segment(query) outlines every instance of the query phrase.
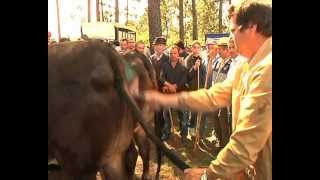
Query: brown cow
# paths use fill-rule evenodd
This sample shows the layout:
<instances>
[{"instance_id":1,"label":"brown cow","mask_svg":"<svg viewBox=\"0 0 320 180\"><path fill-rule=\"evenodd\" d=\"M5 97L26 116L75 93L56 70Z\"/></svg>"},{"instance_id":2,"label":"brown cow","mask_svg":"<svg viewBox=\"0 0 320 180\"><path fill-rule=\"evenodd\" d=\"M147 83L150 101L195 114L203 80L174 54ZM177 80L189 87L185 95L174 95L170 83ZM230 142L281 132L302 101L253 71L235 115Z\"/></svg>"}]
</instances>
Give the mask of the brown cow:
<instances>
[{"instance_id":1,"label":"brown cow","mask_svg":"<svg viewBox=\"0 0 320 180\"><path fill-rule=\"evenodd\" d=\"M127 104L121 99L116 88L116 79L120 78L124 79L124 66L116 52L102 43L88 42L71 42L48 46L48 148L52 153L62 167L68 179L95 179L97 170L101 171L105 179L128 179L128 174L125 165L125 154L131 142L135 125L130 111ZM115 73L119 67L122 71L119 73Z\"/></svg>"},{"instance_id":2,"label":"brown cow","mask_svg":"<svg viewBox=\"0 0 320 180\"><path fill-rule=\"evenodd\" d=\"M58 44L48 46L48 159L52 157L56 158L61 166L67 179L95 179L96 172L100 171L103 179L121 179L125 180L130 178L130 167L125 165L128 160L128 151L133 137L133 132L136 125L134 120L138 120L144 129L146 133L157 145L163 149L165 154L182 170L189 167L162 144L148 129L149 128L132 98L128 95L128 91L138 90L136 76L130 76L130 73L125 73L125 64L123 59L111 48L100 42L69 42L67 43ZM128 83L124 83L123 79L127 79Z\"/></svg>"}]
</instances>

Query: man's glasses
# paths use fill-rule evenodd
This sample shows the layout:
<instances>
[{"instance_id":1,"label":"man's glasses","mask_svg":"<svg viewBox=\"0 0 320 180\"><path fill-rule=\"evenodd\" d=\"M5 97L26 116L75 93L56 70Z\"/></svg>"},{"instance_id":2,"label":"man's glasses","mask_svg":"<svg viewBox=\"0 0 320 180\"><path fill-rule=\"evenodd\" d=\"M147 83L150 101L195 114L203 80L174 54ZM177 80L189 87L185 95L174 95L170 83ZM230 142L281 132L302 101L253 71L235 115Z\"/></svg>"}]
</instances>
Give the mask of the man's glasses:
<instances>
[{"instance_id":1,"label":"man's glasses","mask_svg":"<svg viewBox=\"0 0 320 180\"><path fill-rule=\"evenodd\" d=\"M234 35L237 30L241 30L242 26L243 25L240 25L235 28L231 29L230 28L231 35Z\"/></svg>"}]
</instances>

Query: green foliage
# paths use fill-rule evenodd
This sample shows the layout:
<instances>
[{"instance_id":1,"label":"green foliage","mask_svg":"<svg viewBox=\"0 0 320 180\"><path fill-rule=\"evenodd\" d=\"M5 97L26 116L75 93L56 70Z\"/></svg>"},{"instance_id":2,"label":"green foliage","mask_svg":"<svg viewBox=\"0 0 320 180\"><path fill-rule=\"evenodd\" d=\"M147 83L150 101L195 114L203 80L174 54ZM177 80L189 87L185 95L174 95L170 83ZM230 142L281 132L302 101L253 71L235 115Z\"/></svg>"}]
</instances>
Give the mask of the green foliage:
<instances>
[{"instance_id":1,"label":"green foliage","mask_svg":"<svg viewBox=\"0 0 320 180\"><path fill-rule=\"evenodd\" d=\"M218 32L218 26L219 22L218 17L218 7L216 3L215 4L213 0L199 0L197 6L198 11L198 15L199 23L198 21L199 31L199 41L203 44L205 44L205 34L211 32Z\"/></svg>"},{"instance_id":2,"label":"green foliage","mask_svg":"<svg viewBox=\"0 0 320 180\"><path fill-rule=\"evenodd\" d=\"M177 42L179 39L179 31L178 12L179 14L178 7L178 0L162 0L161 3L160 10L161 10L162 30L163 34L167 39L167 45L170 46Z\"/></svg>"},{"instance_id":3,"label":"green foliage","mask_svg":"<svg viewBox=\"0 0 320 180\"><path fill-rule=\"evenodd\" d=\"M137 31L137 41L140 40L142 40L146 45L147 47L150 43L149 42L149 34L148 19L148 15L147 8L146 8L144 13L142 17L141 15L139 22L134 24L134 26Z\"/></svg>"},{"instance_id":4,"label":"green foliage","mask_svg":"<svg viewBox=\"0 0 320 180\"><path fill-rule=\"evenodd\" d=\"M219 4L213 0L197 0L196 3L198 23L198 39L203 46L205 43L205 33L218 33L218 27L219 23L218 16L218 12ZM179 40L179 22L178 17L179 13L178 4L178 0L161 0L161 7L160 5L162 29L163 34L167 39L167 45L170 46ZM192 21L191 4L191 0L184 0L184 21L185 37L184 41L187 46L191 45L192 39ZM141 40L148 44L149 44L149 38L148 18L147 7L144 14L140 18L138 23L132 24L137 30L137 40ZM223 32L227 32L227 28L228 22L227 18L224 18L223 23ZM265 1L271 1L267 0Z\"/></svg>"}]
</instances>

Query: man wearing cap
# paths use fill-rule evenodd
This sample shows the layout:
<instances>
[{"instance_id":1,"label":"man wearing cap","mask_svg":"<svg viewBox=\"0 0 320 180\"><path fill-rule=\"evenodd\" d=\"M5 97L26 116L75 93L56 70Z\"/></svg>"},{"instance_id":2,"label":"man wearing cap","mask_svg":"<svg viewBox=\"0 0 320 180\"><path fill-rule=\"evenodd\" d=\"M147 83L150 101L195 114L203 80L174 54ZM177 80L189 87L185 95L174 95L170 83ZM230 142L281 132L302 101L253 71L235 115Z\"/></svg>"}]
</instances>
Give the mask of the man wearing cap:
<instances>
[{"instance_id":1,"label":"man wearing cap","mask_svg":"<svg viewBox=\"0 0 320 180\"><path fill-rule=\"evenodd\" d=\"M226 79L229 68L232 61L228 47L228 44L229 38L225 37L221 37L223 38L220 38L217 45L218 45L218 50L219 58L212 64L213 70L211 81L209 79L209 88L213 84L224 81Z\"/></svg>"},{"instance_id":2,"label":"man wearing cap","mask_svg":"<svg viewBox=\"0 0 320 180\"><path fill-rule=\"evenodd\" d=\"M165 64L169 64L169 56L167 56L164 52L164 51L166 48L166 39L162 36L158 37L157 36L153 42L154 51L155 51L153 55L150 56L150 61L153 66L156 73L156 78L158 85L158 91L162 92L162 89L164 85L164 82L160 80L160 73L163 69L163 67ZM157 111L155 115L155 119L156 127L162 127L164 123L163 114L163 110L161 109ZM162 134L160 135L160 132L157 132L160 137ZM163 137L162 140L165 140L165 137Z\"/></svg>"},{"instance_id":3,"label":"man wearing cap","mask_svg":"<svg viewBox=\"0 0 320 180\"><path fill-rule=\"evenodd\" d=\"M185 59L188 73L187 74L187 80L188 90L191 91L197 90L203 88L204 88L206 72L206 68L201 57L200 58L201 45L199 41L196 40L191 43L192 48L191 46L192 53ZM189 122L190 134L191 136L195 136L195 130L196 124L197 112L191 112L191 114Z\"/></svg>"},{"instance_id":4,"label":"man wearing cap","mask_svg":"<svg viewBox=\"0 0 320 180\"><path fill-rule=\"evenodd\" d=\"M229 38L225 37L223 37L218 40L218 49L219 59L216 60L212 65L212 76L209 77L208 83L208 87L210 87L217 83L222 82L226 79L229 68L232 61L230 57L230 54L228 48L228 44ZM204 123L208 121L212 122L216 138L219 140L218 152L226 145L228 141L230 136L230 132L229 130L231 125L232 124L228 122L228 108L227 107L223 108L220 108L216 111L209 113L206 115Z\"/></svg>"},{"instance_id":5,"label":"man wearing cap","mask_svg":"<svg viewBox=\"0 0 320 180\"><path fill-rule=\"evenodd\" d=\"M164 52L164 51L166 48L166 39L162 36L158 37L156 37L153 43L154 44L154 48L155 52L154 54L150 56L150 60L156 72L156 77L158 82L159 88L160 91L163 85L159 80L160 78L160 73L163 68L163 66L165 63L169 63L169 56L167 56Z\"/></svg>"},{"instance_id":6,"label":"man wearing cap","mask_svg":"<svg viewBox=\"0 0 320 180\"><path fill-rule=\"evenodd\" d=\"M212 39L208 39L207 42L207 49L201 52L200 55L204 61L205 65L209 64L208 63L209 56L209 52L214 48L217 48L217 43L216 41ZM218 55L216 52L216 57L214 57L215 59L218 58L217 54Z\"/></svg>"},{"instance_id":7,"label":"man wearing cap","mask_svg":"<svg viewBox=\"0 0 320 180\"><path fill-rule=\"evenodd\" d=\"M206 88L209 88L211 85L213 68L212 64L215 62L220 58L218 52L218 48L216 40L210 39L208 39L207 42L207 49L201 52L200 55L202 57L204 66L206 67L206 78L205 80ZM209 122L207 116L211 115L209 113L203 113L203 118L200 124L200 137L203 139L207 137L207 136L211 136L210 131L212 131L214 122L210 121ZM204 143L206 141L201 141L201 143ZM209 65L210 63L210 67Z\"/></svg>"}]
</instances>

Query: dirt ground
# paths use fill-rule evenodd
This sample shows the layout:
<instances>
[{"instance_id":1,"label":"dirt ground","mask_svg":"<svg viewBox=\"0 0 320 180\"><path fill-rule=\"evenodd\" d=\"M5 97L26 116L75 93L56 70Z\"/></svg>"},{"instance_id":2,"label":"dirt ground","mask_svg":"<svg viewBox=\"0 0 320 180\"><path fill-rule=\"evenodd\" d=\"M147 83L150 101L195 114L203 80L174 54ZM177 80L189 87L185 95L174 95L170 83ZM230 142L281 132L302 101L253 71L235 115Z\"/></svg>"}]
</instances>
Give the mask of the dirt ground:
<instances>
[{"instance_id":1,"label":"dirt ground","mask_svg":"<svg viewBox=\"0 0 320 180\"><path fill-rule=\"evenodd\" d=\"M188 142L185 144L182 143L178 130L175 125L174 133L170 136L169 140L165 143L170 149L173 148L177 153L186 163L192 167L204 167L208 166L213 159L215 159L217 153L213 146L209 146L210 150L203 148L194 150L194 144L190 137L188 137ZM174 165L173 165L169 159L163 156L160 174L160 179L173 180L178 180L183 178L183 172ZM157 166L156 162L155 147L153 146L151 154L152 158L150 162L150 174L154 180ZM141 175L143 166L141 158L139 156L136 167L136 175L138 180L140 180Z\"/></svg>"},{"instance_id":2,"label":"dirt ground","mask_svg":"<svg viewBox=\"0 0 320 180\"><path fill-rule=\"evenodd\" d=\"M213 145L207 141L206 145L210 145L209 149L203 148L194 150L194 142L192 141L190 136L188 136L188 141L186 144L182 144L180 135L179 134L179 128L176 120L174 123L174 132L171 134L169 139L165 143L169 149L174 149L181 158L188 164L192 167L201 167L208 166L211 160L215 159L217 153L217 149ZM183 172L170 162L171 161L164 156L162 158L162 162L160 174L160 179L171 180L178 180L183 178ZM155 180L156 167L157 169L156 158L155 147L156 146L152 145L151 152L150 171L151 178ZM143 166L141 159L139 155L138 159L135 172L136 176L136 180L140 180L142 172ZM54 172L49 172L48 175L48 180L52 180L57 178L53 178L59 176ZM97 180L100 180L99 176L97 176ZM203 147L205 146L200 146Z\"/></svg>"}]
</instances>

